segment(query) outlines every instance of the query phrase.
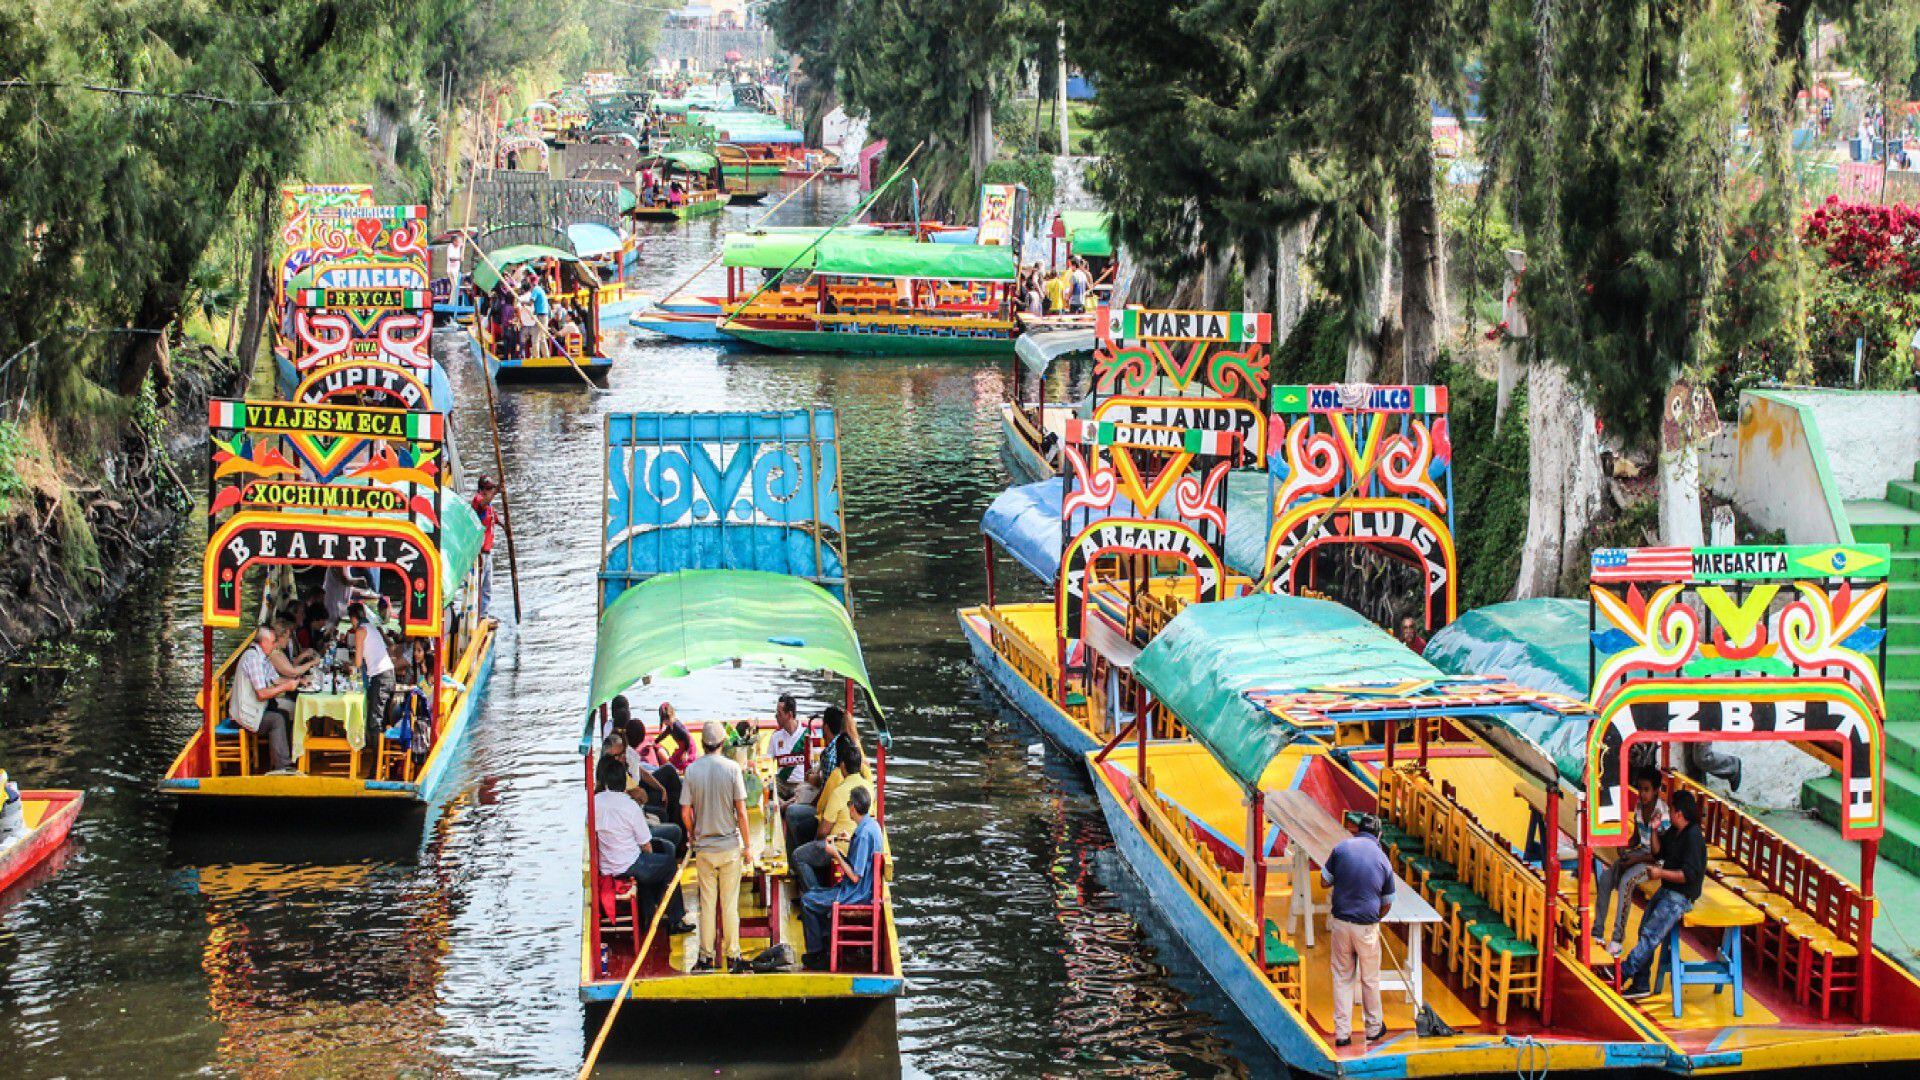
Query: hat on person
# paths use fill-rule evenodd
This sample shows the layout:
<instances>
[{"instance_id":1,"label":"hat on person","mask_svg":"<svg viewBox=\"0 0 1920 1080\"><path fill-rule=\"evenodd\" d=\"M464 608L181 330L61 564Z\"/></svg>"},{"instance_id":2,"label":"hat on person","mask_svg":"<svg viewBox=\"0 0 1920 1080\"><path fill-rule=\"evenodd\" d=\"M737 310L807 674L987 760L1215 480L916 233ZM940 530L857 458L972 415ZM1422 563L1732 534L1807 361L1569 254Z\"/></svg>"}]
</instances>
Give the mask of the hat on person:
<instances>
[{"instance_id":1,"label":"hat on person","mask_svg":"<svg viewBox=\"0 0 1920 1080\"><path fill-rule=\"evenodd\" d=\"M1381 824L1379 818L1375 815L1359 811L1348 811L1344 816L1345 823L1352 826L1359 832L1366 835L1375 836L1381 835Z\"/></svg>"},{"instance_id":2,"label":"hat on person","mask_svg":"<svg viewBox=\"0 0 1920 1080\"><path fill-rule=\"evenodd\" d=\"M716 720L708 720L702 727L702 740L703 748L710 750L719 748L727 743L727 735L724 725Z\"/></svg>"}]
</instances>

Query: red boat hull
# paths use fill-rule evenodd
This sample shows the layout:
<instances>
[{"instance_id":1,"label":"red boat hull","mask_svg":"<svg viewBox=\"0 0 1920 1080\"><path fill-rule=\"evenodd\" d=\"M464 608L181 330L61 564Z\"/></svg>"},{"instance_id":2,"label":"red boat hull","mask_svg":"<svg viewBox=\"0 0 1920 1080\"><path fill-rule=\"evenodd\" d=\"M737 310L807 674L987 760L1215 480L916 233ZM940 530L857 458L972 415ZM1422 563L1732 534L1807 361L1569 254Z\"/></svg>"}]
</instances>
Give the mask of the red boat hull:
<instances>
[{"instance_id":1,"label":"red boat hull","mask_svg":"<svg viewBox=\"0 0 1920 1080\"><path fill-rule=\"evenodd\" d=\"M78 815L84 799L83 792L75 790L31 790L22 792L23 799L30 804L38 802L49 804L37 823L30 831L25 839L0 856L0 892L7 890L50 856L64 844Z\"/></svg>"}]
</instances>

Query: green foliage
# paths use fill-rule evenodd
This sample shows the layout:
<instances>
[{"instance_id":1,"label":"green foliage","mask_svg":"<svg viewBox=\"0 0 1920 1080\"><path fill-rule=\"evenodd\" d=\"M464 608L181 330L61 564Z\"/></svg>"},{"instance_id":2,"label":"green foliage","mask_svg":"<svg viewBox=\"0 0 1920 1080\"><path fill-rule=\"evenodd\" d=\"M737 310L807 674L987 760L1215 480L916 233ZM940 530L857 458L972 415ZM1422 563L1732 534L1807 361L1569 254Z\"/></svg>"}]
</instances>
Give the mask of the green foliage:
<instances>
[{"instance_id":1,"label":"green foliage","mask_svg":"<svg viewBox=\"0 0 1920 1080\"><path fill-rule=\"evenodd\" d=\"M1043 155L1024 155L1019 157L997 160L989 164L983 176L983 183L1024 184L1030 192L1033 207L1046 207L1052 204L1055 191L1055 181L1051 158Z\"/></svg>"},{"instance_id":2,"label":"green foliage","mask_svg":"<svg viewBox=\"0 0 1920 1080\"><path fill-rule=\"evenodd\" d=\"M28 491L26 482L19 473L19 461L26 449L19 426L12 421L0 421L0 521L12 515L16 501Z\"/></svg>"},{"instance_id":3,"label":"green foliage","mask_svg":"<svg viewBox=\"0 0 1920 1080\"><path fill-rule=\"evenodd\" d=\"M1344 380L1346 364L1346 332L1343 316L1335 306L1322 299L1311 303L1285 340L1271 355L1271 368L1274 383L1284 385L1336 383Z\"/></svg>"},{"instance_id":4,"label":"green foliage","mask_svg":"<svg viewBox=\"0 0 1920 1080\"><path fill-rule=\"evenodd\" d=\"M1780 62L1771 50L1751 48L1753 32L1769 25L1776 9L1745 0L1700 0L1654 7L1622 0L1556 5L1552 21L1543 25L1531 0L1496 0L1485 93L1492 172L1530 257L1522 289L1541 348L1585 382L1607 427L1633 444L1652 438L1664 389L1678 375L1710 372L1746 341L1772 336L1774 327L1729 320L1738 311L1762 322L1782 305L1752 296L1737 304L1728 269L1733 252L1776 241L1787 228L1778 189L1760 193L1729 181L1728 153L1742 85L1755 89L1756 137L1772 143L1784 135L1776 109L1784 97Z\"/></svg>"},{"instance_id":5,"label":"green foliage","mask_svg":"<svg viewBox=\"0 0 1920 1080\"><path fill-rule=\"evenodd\" d=\"M1459 603L1462 611L1509 599L1513 593L1526 531L1529 496L1529 444L1524 385L1516 389L1505 420L1495 428L1494 417L1497 399L1495 383L1477 374L1470 363L1443 358L1433 374L1436 382L1447 384L1449 395L1448 427L1453 453L1454 534L1460 570Z\"/></svg>"}]
</instances>

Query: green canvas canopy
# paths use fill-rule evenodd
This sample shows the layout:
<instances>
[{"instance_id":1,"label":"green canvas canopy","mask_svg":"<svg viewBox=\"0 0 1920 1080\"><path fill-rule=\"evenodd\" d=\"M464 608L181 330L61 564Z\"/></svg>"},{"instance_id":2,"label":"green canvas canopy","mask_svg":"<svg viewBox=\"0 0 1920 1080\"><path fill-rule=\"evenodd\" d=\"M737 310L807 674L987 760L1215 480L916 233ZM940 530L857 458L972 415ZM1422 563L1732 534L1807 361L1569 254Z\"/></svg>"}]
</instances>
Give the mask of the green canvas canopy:
<instances>
[{"instance_id":1,"label":"green canvas canopy","mask_svg":"<svg viewBox=\"0 0 1920 1080\"><path fill-rule=\"evenodd\" d=\"M792 265L800 269L812 269L817 246L810 251L809 247L829 232L839 235L878 237L880 229L870 226L858 226L835 231L820 227L799 227L773 228L745 233L731 233L726 237L723 257L725 266L780 270ZM891 241L897 243L912 242L903 237Z\"/></svg>"},{"instance_id":2,"label":"green canvas canopy","mask_svg":"<svg viewBox=\"0 0 1920 1080\"><path fill-rule=\"evenodd\" d=\"M814 268L817 273L853 277L894 278L905 277L941 280L1012 281L1016 270L1013 249L1009 246L904 242L881 237L859 237L835 235L824 240L816 250Z\"/></svg>"},{"instance_id":3,"label":"green canvas canopy","mask_svg":"<svg viewBox=\"0 0 1920 1080\"><path fill-rule=\"evenodd\" d=\"M634 193L623 185L618 189L618 210L623 214L636 208L638 201Z\"/></svg>"},{"instance_id":4,"label":"green canvas canopy","mask_svg":"<svg viewBox=\"0 0 1920 1080\"><path fill-rule=\"evenodd\" d=\"M1089 257L1111 257L1113 253L1110 229L1111 215L1103 211L1063 211L1060 215L1071 253Z\"/></svg>"},{"instance_id":5,"label":"green canvas canopy","mask_svg":"<svg viewBox=\"0 0 1920 1080\"><path fill-rule=\"evenodd\" d=\"M1243 695L1248 689L1301 689L1348 683L1440 679L1443 674L1358 613L1330 601L1279 594L1260 594L1233 600L1189 605L1142 651L1133 668L1137 677L1185 723L1190 733L1244 785L1257 785L1269 762L1293 740L1295 734Z\"/></svg>"},{"instance_id":6,"label":"green canvas canopy","mask_svg":"<svg viewBox=\"0 0 1920 1080\"><path fill-rule=\"evenodd\" d=\"M670 150L656 155L649 160L649 164L653 162L664 162L677 165L688 171L705 174L710 172L718 167L718 161L711 153L695 150Z\"/></svg>"},{"instance_id":7,"label":"green canvas canopy","mask_svg":"<svg viewBox=\"0 0 1920 1080\"><path fill-rule=\"evenodd\" d=\"M852 680L867 690L870 701L874 694L856 633L846 608L822 587L788 574L751 570L686 570L654 577L625 590L602 613L598 627L589 705L590 714L645 677L675 677L736 660L768 663L795 670L826 670Z\"/></svg>"},{"instance_id":8,"label":"green canvas canopy","mask_svg":"<svg viewBox=\"0 0 1920 1080\"><path fill-rule=\"evenodd\" d=\"M564 262L579 262L574 254L550 246L534 244L525 244L504 247L475 260L471 276L475 288L482 292L490 291L498 284L500 272L533 260L551 257Z\"/></svg>"}]
</instances>

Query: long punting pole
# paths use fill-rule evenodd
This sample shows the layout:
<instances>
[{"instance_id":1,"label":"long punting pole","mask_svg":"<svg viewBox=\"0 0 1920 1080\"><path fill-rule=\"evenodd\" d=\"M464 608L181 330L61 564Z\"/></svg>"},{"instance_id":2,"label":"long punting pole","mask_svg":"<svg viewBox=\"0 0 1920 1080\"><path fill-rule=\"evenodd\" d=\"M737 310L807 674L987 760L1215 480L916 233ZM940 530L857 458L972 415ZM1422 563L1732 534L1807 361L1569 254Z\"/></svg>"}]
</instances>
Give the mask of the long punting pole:
<instances>
[{"instance_id":1,"label":"long punting pole","mask_svg":"<svg viewBox=\"0 0 1920 1080\"><path fill-rule=\"evenodd\" d=\"M987 604L989 608L995 606L994 552L994 547L992 539L983 535L986 591Z\"/></svg>"},{"instance_id":2,"label":"long punting pole","mask_svg":"<svg viewBox=\"0 0 1920 1080\"><path fill-rule=\"evenodd\" d=\"M212 626L203 626L202 700L204 704L202 722L204 751L207 757L207 775L215 776L214 751L214 732L217 708L213 688L213 662L214 632ZM240 744L243 757L250 751L243 737Z\"/></svg>"},{"instance_id":3,"label":"long punting pole","mask_svg":"<svg viewBox=\"0 0 1920 1080\"><path fill-rule=\"evenodd\" d=\"M749 232L764 224L773 214L827 170L828 165L824 164L786 195L747 226ZM686 277L671 290L655 301L656 306L672 299L724 256L724 246L722 250L713 255L707 262ZM732 293L732 268L729 268L729 300Z\"/></svg>"},{"instance_id":4,"label":"long punting pole","mask_svg":"<svg viewBox=\"0 0 1920 1080\"><path fill-rule=\"evenodd\" d=\"M496 460L496 476L502 512L501 521L509 557L515 624L522 622L522 608L517 566L517 560L505 474L492 375L487 372L483 360L481 374L487 402L487 412L491 429L493 453Z\"/></svg>"},{"instance_id":5,"label":"long punting pole","mask_svg":"<svg viewBox=\"0 0 1920 1080\"><path fill-rule=\"evenodd\" d=\"M857 204L814 240L783 267L779 273L770 277L750 296L719 322L718 328L723 329L733 323L738 313L748 307L771 287L774 282L779 280L838 228L860 217L905 172L925 144L922 140L909 154L889 177L864 200Z\"/></svg>"},{"instance_id":6,"label":"long punting pole","mask_svg":"<svg viewBox=\"0 0 1920 1080\"><path fill-rule=\"evenodd\" d=\"M640 947L615 997L578 1075L578 1080L588 1080L615 1022L621 1006L628 996L642 964L649 952L673 893L682 888L681 879L692 855L690 847L676 868L671 885L657 906ZM596 910L593 920L597 926L598 918Z\"/></svg>"}]
</instances>

